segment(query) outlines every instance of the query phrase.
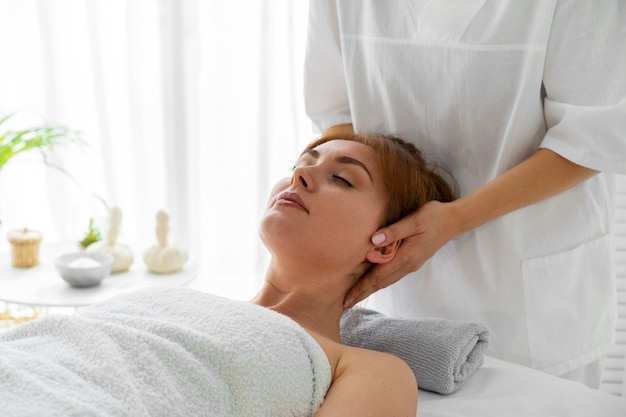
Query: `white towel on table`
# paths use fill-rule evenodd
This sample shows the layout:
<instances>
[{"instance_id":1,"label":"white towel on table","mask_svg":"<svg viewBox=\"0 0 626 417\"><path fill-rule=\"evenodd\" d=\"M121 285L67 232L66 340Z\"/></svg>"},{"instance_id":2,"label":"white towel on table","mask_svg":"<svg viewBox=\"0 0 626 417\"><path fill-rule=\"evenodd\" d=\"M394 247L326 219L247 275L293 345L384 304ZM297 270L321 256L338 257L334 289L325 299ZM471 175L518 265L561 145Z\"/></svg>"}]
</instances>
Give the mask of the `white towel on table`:
<instances>
[{"instance_id":1,"label":"white towel on table","mask_svg":"<svg viewBox=\"0 0 626 417\"><path fill-rule=\"evenodd\" d=\"M241 301L234 301L187 289L149 289L125 294L69 316L48 316L16 327L0 336L0 414L14 417L27 416L241 416L311 416L318 409L330 384L330 366L323 350L303 328L287 317L265 308Z\"/></svg>"}]
</instances>

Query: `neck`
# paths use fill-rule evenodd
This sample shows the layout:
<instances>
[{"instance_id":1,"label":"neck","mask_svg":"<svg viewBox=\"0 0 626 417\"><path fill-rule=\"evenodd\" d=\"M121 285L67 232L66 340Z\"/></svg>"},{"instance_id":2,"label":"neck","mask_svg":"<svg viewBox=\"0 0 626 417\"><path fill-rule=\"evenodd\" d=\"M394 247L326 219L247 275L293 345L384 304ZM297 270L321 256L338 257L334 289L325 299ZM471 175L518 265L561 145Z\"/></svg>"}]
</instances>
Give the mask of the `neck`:
<instances>
[{"instance_id":1,"label":"neck","mask_svg":"<svg viewBox=\"0 0 626 417\"><path fill-rule=\"evenodd\" d=\"M309 279L284 279L268 271L264 285L252 302L271 309L289 317L307 329L334 341L341 342L339 322L343 312L343 299L347 289L338 289L336 283L340 283L341 279L329 279L324 281L334 283L334 285L316 285L321 280Z\"/></svg>"}]
</instances>

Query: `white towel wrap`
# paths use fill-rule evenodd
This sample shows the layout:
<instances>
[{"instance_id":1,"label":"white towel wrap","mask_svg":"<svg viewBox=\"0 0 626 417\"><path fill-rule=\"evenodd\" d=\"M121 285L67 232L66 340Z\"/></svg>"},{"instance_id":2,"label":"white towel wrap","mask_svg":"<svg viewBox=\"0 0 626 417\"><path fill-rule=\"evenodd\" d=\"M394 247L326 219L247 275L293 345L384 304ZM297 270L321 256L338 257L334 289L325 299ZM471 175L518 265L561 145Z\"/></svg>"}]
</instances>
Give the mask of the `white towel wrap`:
<instances>
[{"instance_id":1,"label":"white towel wrap","mask_svg":"<svg viewBox=\"0 0 626 417\"><path fill-rule=\"evenodd\" d=\"M17 417L26 415L49 416L70 415L91 416L256 416L311 416L319 408L330 384L330 367L324 351L304 329L286 316L246 302L234 301L187 289L149 289L125 294L79 312L72 316L47 316L17 327L0 336L0 402L3 414Z\"/></svg>"}]
</instances>

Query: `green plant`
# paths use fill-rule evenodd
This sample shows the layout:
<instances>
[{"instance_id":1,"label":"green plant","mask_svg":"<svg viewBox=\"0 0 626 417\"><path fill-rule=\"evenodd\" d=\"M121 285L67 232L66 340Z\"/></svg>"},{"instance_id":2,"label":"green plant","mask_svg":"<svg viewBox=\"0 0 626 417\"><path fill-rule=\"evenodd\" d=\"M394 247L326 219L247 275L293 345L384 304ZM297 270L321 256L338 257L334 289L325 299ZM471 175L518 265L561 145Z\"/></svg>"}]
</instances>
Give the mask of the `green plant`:
<instances>
[{"instance_id":1,"label":"green plant","mask_svg":"<svg viewBox=\"0 0 626 417\"><path fill-rule=\"evenodd\" d=\"M21 153L34 149L40 149L44 163L61 171L66 172L63 168L53 163L49 159L49 152L53 150L56 146L79 141L78 133L64 126L40 126L15 131L10 129L0 133L0 169L15 156ZM14 115L10 114L5 116L0 117L0 129Z\"/></svg>"},{"instance_id":2,"label":"green plant","mask_svg":"<svg viewBox=\"0 0 626 417\"><path fill-rule=\"evenodd\" d=\"M102 237L99 229L95 226L95 222L93 218L89 218L89 224L88 229L83 239L79 243L81 247L86 248L91 244L96 242L102 240Z\"/></svg>"}]
</instances>

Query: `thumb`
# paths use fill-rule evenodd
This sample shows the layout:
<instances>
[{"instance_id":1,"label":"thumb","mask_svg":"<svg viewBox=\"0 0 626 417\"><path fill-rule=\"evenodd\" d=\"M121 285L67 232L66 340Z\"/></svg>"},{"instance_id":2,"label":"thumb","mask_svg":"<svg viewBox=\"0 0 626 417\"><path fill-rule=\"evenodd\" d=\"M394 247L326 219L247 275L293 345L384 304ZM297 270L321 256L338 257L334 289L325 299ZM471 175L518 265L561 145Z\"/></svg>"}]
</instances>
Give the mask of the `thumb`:
<instances>
[{"instance_id":1,"label":"thumb","mask_svg":"<svg viewBox=\"0 0 626 417\"><path fill-rule=\"evenodd\" d=\"M380 247L392 242L401 241L411 235L410 216L408 216L386 227L380 229L372 236L371 241L376 247Z\"/></svg>"}]
</instances>

